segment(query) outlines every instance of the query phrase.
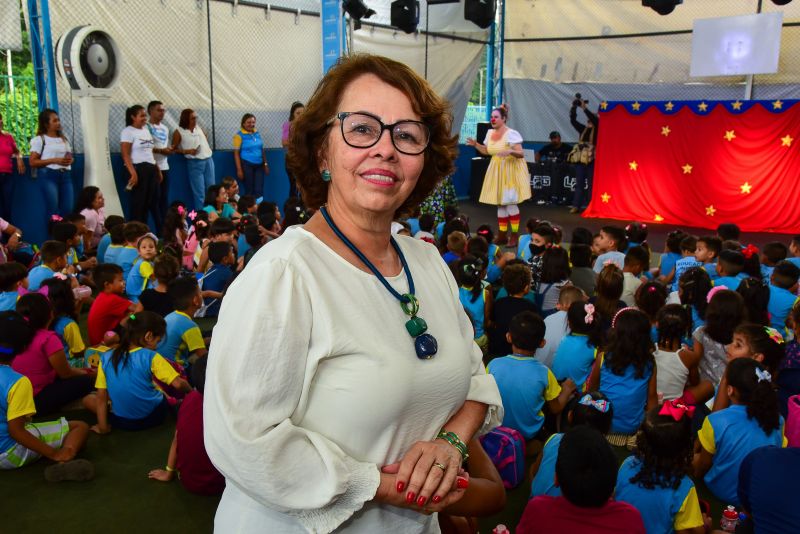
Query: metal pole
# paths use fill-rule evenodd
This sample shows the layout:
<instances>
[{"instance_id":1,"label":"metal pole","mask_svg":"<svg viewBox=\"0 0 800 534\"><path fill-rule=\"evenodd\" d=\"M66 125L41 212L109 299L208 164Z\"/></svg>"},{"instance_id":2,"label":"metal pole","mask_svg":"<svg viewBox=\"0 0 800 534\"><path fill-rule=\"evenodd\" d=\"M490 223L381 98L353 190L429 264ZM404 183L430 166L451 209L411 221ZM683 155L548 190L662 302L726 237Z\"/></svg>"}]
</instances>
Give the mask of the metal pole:
<instances>
[{"instance_id":1,"label":"metal pole","mask_svg":"<svg viewBox=\"0 0 800 534\"><path fill-rule=\"evenodd\" d=\"M505 22L505 0L500 0L501 4L500 21L500 39L498 49L498 68L497 91L497 96L496 101L501 104L504 102L504 85L503 81L504 63Z\"/></svg>"},{"instance_id":2,"label":"metal pole","mask_svg":"<svg viewBox=\"0 0 800 534\"><path fill-rule=\"evenodd\" d=\"M58 112L58 98L55 83L55 74L56 72L53 53L53 47L51 33L51 27L49 9L49 0L40 0L41 4L41 20L45 65L46 63L46 84L48 105L52 109Z\"/></svg>"},{"instance_id":3,"label":"metal pole","mask_svg":"<svg viewBox=\"0 0 800 534\"><path fill-rule=\"evenodd\" d=\"M426 1L426 21L425 44L425 53L424 76L427 81L428 75L428 61L429 39L429 2Z\"/></svg>"},{"instance_id":4,"label":"metal pole","mask_svg":"<svg viewBox=\"0 0 800 534\"><path fill-rule=\"evenodd\" d=\"M211 115L211 125L212 149L216 151L215 132L215 105L214 92L213 73L212 56L211 33L210 4L210 0L206 0L207 20L208 46L209 79L210 85Z\"/></svg>"},{"instance_id":5,"label":"metal pole","mask_svg":"<svg viewBox=\"0 0 800 534\"><path fill-rule=\"evenodd\" d=\"M744 96L745 100L751 100L753 91L754 76L751 74L746 76L745 94ZM762 11L762 4L763 0L758 0L757 9L756 14L760 14Z\"/></svg>"},{"instance_id":6,"label":"metal pole","mask_svg":"<svg viewBox=\"0 0 800 534\"><path fill-rule=\"evenodd\" d=\"M489 121L491 117L491 113L494 106L493 98L494 94L495 50L495 23L493 22L490 29L489 41L487 45L486 78L485 109L485 120Z\"/></svg>"}]
</instances>

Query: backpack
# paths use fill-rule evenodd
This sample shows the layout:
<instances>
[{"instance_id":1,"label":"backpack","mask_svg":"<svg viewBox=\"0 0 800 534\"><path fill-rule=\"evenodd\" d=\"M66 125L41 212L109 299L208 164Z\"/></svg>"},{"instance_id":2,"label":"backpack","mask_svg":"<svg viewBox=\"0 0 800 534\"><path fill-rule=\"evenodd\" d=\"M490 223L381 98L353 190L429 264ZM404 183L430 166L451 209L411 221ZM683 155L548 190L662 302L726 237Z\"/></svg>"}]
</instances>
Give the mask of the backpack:
<instances>
[{"instance_id":1,"label":"backpack","mask_svg":"<svg viewBox=\"0 0 800 534\"><path fill-rule=\"evenodd\" d=\"M800 395L795 395L788 398L788 415L785 422L784 433L789 447L800 447Z\"/></svg>"},{"instance_id":2,"label":"backpack","mask_svg":"<svg viewBox=\"0 0 800 534\"><path fill-rule=\"evenodd\" d=\"M481 444L500 475L505 489L513 489L524 481L525 473L525 440L517 430L507 427L499 426L480 438Z\"/></svg>"}]
</instances>

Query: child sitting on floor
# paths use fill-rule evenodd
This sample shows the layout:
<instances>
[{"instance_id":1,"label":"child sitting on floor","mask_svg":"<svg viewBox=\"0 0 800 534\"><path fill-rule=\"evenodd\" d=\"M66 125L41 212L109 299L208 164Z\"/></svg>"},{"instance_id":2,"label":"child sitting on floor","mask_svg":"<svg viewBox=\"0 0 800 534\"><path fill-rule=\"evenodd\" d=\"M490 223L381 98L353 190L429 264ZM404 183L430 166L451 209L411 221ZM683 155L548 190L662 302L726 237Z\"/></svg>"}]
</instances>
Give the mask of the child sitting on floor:
<instances>
[{"instance_id":1,"label":"child sitting on floor","mask_svg":"<svg viewBox=\"0 0 800 534\"><path fill-rule=\"evenodd\" d=\"M557 380L562 381L568 378L574 382L578 391L584 391L584 387L592 369L597 353L597 348L601 337L596 320L596 313L592 304L576 301L568 309L567 316L570 332L561 341L555 354L552 367L553 373Z\"/></svg>"},{"instance_id":2,"label":"child sitting on floor","mask_svg":"<svg viewBox=\"0 0 800 534\"><path fill-rule=\"evenodd\" d=\"M178 276L180 271L180 266L177 258L172 253L166 252L156 257L153 263L153 275L157 282L154 288L145 289L140 296L140 301L144 310L156 312L163 317L165 317L174 310L174 304L168 293L168 284Z\"/></svg>"},{"instance_id":3,"label":"child sitting on floor","mask_svg":"<svg viewBox=\"0 0 800 534\"><path fill-rule=\"evenodd\" d=\"M536 351L543 346L545 326L542 318L531 312L522 312L512 319L507 336L512 346L513 354L492 360L488 367L489 373L493 375L497 383L505 410L503 425L513 428L520 432L526 441L536 438L542 428L544 421L543 408L546 402L549 411L555 415L561 412L575 390L575 383L569 378L559 385L551 371L534 358Z\"/></svg>"},{"instance_id":4,"label":"child sitting on floor","mask_svg":"<svg viewBox=\"0 0 800 534\"><path fill-rule=\"evenodd\" d=\"M787 333L786 320L790 311L798 301L797 293L798 283L800 276L800 268L793 264L787 261L781 261L774 268L770 278L770 296L768 308L771 318L770 326L784 334Z\"/></svg>"},{"instance_id":5,"label":"child sitting on floor","mask_svg":"<svg viewBox=\"0 0 800 534\"><path fill-rule=\"evenodd\" d=\"M16 303L20 295L18 291L19 288L27 289L28 285L28 271L22 264L15 262L0 263L0 311L14 310L16 307Z\"/></svg>"},{"instance_id":6,"label":"child sitting on floor","mask_svg":"<svg viewBox=\"0 0 800 534\"><path fill-rule=\"evenodd\" d=\"M646 249L640 246L635 246L629 248L625 256L624 262L623 273L624 280L623 285L623 291L620 299L628 306L634 306L636 292L642 284L642 278L643 274L649 271L650 258Z\"/></svg>"},{"instance_id":7,"label":"child sitting on floor","mask_svg":"<svg viewBox=\"0 0 800 534\"><path fill-rule=\"evenodd\" d=\"M139 239L137 243L138 256L132 265L130 270L126 279L126 292L129 299L135 303L139 303L139 297L146 288L151 288L154 279L153 270L153 261L157 254L157 239L151 234L146 234Z\"/></svg>"},{"instance_id":8,"label":"child sitting on floor","mask_svg":"<svg viewBox=\"0 0 800 534\"><path fill-rule=\"evenodd\" d=\"M536 358L546 366L552 368L554 357L562 341L570 330L568 318L568 311L571 305L576 302L585 303L588 299L585 293L578 287L571 285L567 285L562 287L559 293L559 299L556 306L557 311L543 319L546 327L545 338L545 346L536 352Z\"/></svg>"},{"instance_id":9,"label":"child sitting on floor","mask_svg":"<svg viewBox=\"0 0 800 534\"><path fill-rule=\"evenodd\" d=\"M225 487L225 480L210 461L204 445L203 432L203 396L206 372L206 359L201 359L192 366L192 381L195 388L186 395L178 412L176 428L169 452L165 469L154 469L147 474L150 479L168 482L172 480L176 472L185 489L193 493L204 495L220 495Z\"/></svg>"},{"instance_id":10,"label":"child sitting on floor","mask_svg":"<svg viewBox=\"0 0 800 534\"><path fill-rule=\"evenodd\" d=\"M526 506L516 531L517 534L545 534L562 533L601 534L646 534L641 514L629 504L612 499L617 480L617 459L615 453L600 432L586 425L580 425L568 431L563 437L559 445L555 471L556 481L562 492L562 496L539 495L530 500Z\"/></svg>"},{"instance_id":11,"label":"child sitting on floor","mask_svg":"<svg viewBox=\"0 0 800 534\"><path fill-rule=\"evenodd\" d=\"M703 236L697 240L695 252L695 259L702 264L702 266L706 271L714 284L716 285L716 280L720 277L716 267L719 255L722 249L722 242L717 236Z\"/></svg>"},{"instance_id":12,"label":"child sitting on floor","mask_svg":"<svg viewBox=\"0 0 800 534\"><path fill-rule=\"evenodd\" d=\"M174 310L165 317L166 327L166 333L158 347L159 354L171 361L186 366L207 355L206 345L199 328L192 318L202 305L203 301L198 284L194 277L185 276L177 278L170 283L168 293L174 304Z\"/></svg>"},{"instance_id":13,"label":"child sitting on floor","mask_svg":"<svg viewBox=\"0 0 800 534\"><path fill-rule=\"evenodd\" d=\"M139 256L138 245L139 240L150 231L146 224L136 221L132 221L124 224L123 232L125 243L116 256L115 263L121 267L123 276L123 280L127 281L130 272L134 263ZM99 285L97 289L101 289Z\"/></svg>"},{"instance_id":14,"label":"child sitting on floor","mask_svg":"<svg viewBox=\"0 0 800 534\"><path fill-rule=\"evenodd\" d=\"M777 398L770 374L763 365L752 359L739 358L730 362L726 371L727 391L731 406L707 416L698 434L693 463L695 477L703 477L708 488L720 501L740 506L737 485L739 468L745 456L756 448L768 445L780 447L787 446L784 434L784 419L779 415Z\"/></svg>"},{"instance_id":15,"label":"child sitting on floor","mask_svg":"<svg viewBox=\"0 0 800 534\"><path fill-rule=\"evenodd\" d=\"M605 395L597 391L587 393L578 398L573 398L568 405L566 419L570 429L580 425L588 425L605 435L610 432L613 415L613 407ZM540 495L559 496L563 493L555 481L555 467L558 456L558 449L564 434L559 433L551 435L545 444L541 453L532 467L530 472L534 475L531 490L531 498Z\"/></svg>"},{"instance_id":16,"label":"child sitting on floor","mask_svg":"<svg viewBox=\"0 0 800 534\"><path fill-rule=\"evenodd\" d=\"M85 443L88 435L88 425L81 421L68 421L63 417L56 421L31 423L30 419L36 412L31 381L23 375L12 370L11 364L15 357L31 343L35 333L23 316L14 311L5 311L0 313L0 469L15 469L32 463L43 456L58 463L45 468L44 477L49 481L63 481L68 480L81 481L90 480L94 475L94 467L88 460L73 460Z\"/></svg>"},{"instance_id":17,"label":"child sitting on floor","mask_svg":"<svg viewBox=\"0 0 800 534\"><path fill-rule=\"evenodd\" d=\"M43 286L48 288L48 298L52 306L54 318L50 328L57 334L63 346L66 357L71 367L84 368L84 352L86 348L77 320L76 303L73 291L68 281L55 277L45 281Z\"/></svg>"},{"instance_id":18,"label":"child sitting on floor","mask_svg":"<svg viewBox=\"0 0 800 534\"><path fill-rule=\"evenodd\" d=\"M625 255L622 251L627 250L627 241L624 230L618 226L609 225L602 228L600 232L600 237L598 244L601 252L595 261L593 269L596 273L600 273L607 263L612 263L621 269L624 267L624 261Z\"/></svg>"},{"instance_id":19,"label":"child sitting on floor","mask_svg":"<svg viewBox=\"0 0 800 534\"><path fill-rule=\"evenodd\" d=\"M485 260L467 254L456 264L456 278L459 285L459 297L461 304L467 312L472 322L474 329L474 339L485 355L488 349L488 337L485 333L489 327L492 309L492 295L489 289L484 288L482 282L485 271Z\"/></svg>"},{"instance_id":20,"label":"child sitting on floor","mask_svg":"<svg viewBox=\"0 0 800 534\"><path fill-rule=\"evenodd\" d=\"M234 250L230 243L222 241L209 243L208 252L208 257L212 264L208 271L203 278L204 303L206 307L204 317L217 317L225 291L235 275L232 267L236 262Z\"/></svg>"},{"instance_id":21,"label":"child sitting on floor","mask_svg":"<svg viewBox=\"0 0 800 534\"><path fill-rule=\"evenodd\" d=\"M131 314L117 348L102 355L97 369L96 394L89 395L84 401L85 407L97 415L97 424L91 427L95 433L104 434L111 431L112 426L127 430L142 430L162 424L166 415L168 403L163 393L152 384L154 378L176 389L186 392L192 390L187 381L180 378L177 371L155 350L165 333L166 325L164 319L154 313L143 311L136 314ZM111 411L109 412L109 398L111 402Z\"/></svg>"},{"instance_id":22,"label":"child sitting on floor","mask_svg":"<svg viewBox=\"0 0 800 534\"><path fill-rule=\"evenodd\" d=\"M615 497L618 501L630 504L640 512L647 532L680 532L684 534L704 534L711 519L703 516L695 487L690 477L693 442L691 424L694 408L674 401L666 401L661 408L649 411L637 437L637 445L634 455L625 459L619 470Z\"/></svg>"},{"instance_id":23,"label":"child sitting on floor","mask_svg":"<svg viewBox=\"0 0 800 534\"><path fill-rule=\"evenodd\" d=\"M721 250L716 265L717 276L714 283L716 286L723 285L736 292L742 279L748 278L742 273L745 263L745 257L741 252L730 250Z\"/></svg>"},{"instance_id":24,"label":"child sitting on floor","mask_svg":"<svg viewBox=\"0 0 800 534\"><path fill-rule=\"evenodd\" d=\"M533 302L525 297L529 293L531 276L529 268L522 263L515 263L504 268L502 275L503 288L507 291L507 296L497 299L491 311L491 327L487 329L489 340L489 353L491 357L503 356L511 353L511 347L506 338L510 323L514 316L524 311L536 312L538 310Z\"/></svg>"},{"instance_id":25,"label":"child sitting on floor","mask_svg":"<svg viewBox=\"0 0 800 534\"><path fill-rule=\"evenodd\" d=\"M682 258L677 261L669 279L672 284L672 290L677 291L682 274L690 268L702 268L703 264L696 260L695 255L697 244L697 237L689 235L682 239L680 246Z\"/></svg>"},{"instance_id":26,"label":"child sitting on floor","mask_svg":"<svg viewBox=\"0 0 800 534\"><path fill-rule=\"evenodd\" d=\"M683 396L688 382L695 386L699 381L699 375L697 367L697 362L692 353L683 346L683 340L687 338L689 333L689 315L687 310L678 304L671 304L664 306L657 314L657 349L654 356L657 370L657 392L665 400L679 399ZM694 405L694 399L684 398L685 403Z\"/></svg>"},{"instance_id":27,"label":"child sitting on floor","mask_svg":"<svg viewBox=\"0 0 800 534\"><path fill-rule=\"evenodd\" d=\"M99 265L95 270L94 274L95 282L101 291L98 295L90 308L87 320L87 331L90 345L96 345L102 342L106 332L115 330L119 326L125 326L129 315L142 309L140 304L135 304L124 297L125 291L125 285L122 268L115 264L108 263Z\"/></svg>"},{"instance_id":28,"label":"child sitting on floor","mask_svg":"<svg viewBox=\"0 0 800 534\"><path fill-rule=\"evenodd\" d=\"M65 244L59 241L50 240L43 243L41 249L41 265L37 266L30 270L28 277L28 289L32 291L37 291L45 279L52 278L56 273L65 270L72 273L72 269L67 269L67 248ZM76 281L74 285L78 285Z\"/></svg>"}]
</instances>

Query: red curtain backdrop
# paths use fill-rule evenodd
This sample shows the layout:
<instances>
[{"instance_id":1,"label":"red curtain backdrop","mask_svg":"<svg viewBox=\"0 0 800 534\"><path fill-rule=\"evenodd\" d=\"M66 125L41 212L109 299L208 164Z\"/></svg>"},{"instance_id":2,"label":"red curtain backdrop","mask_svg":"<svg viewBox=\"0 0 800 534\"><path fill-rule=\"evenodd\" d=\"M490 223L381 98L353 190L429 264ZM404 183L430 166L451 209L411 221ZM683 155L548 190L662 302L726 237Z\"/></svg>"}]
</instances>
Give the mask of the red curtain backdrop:
<instances>
[{"instance_id":1,"label":"red curtain backdrop","mask_svg":"<svg viewBox=\"0 0 800 534\"><path fill-rule=\"evenodd\" d=\"M744 230L800 234L800 107L795 100L740 102L647 102L601 103L599 118L600 125L591 202L583 216L666 223L679 225L712 228L723 222L734 222Z\"/></svg>"}]
</instances>

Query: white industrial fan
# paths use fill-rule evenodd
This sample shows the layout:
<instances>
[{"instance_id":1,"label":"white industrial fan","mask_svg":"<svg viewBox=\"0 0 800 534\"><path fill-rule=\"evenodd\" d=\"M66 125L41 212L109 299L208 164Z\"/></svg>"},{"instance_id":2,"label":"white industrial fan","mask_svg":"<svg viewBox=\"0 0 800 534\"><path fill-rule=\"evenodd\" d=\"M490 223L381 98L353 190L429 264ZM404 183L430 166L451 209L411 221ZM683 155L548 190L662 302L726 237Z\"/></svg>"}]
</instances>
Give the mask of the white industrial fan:
<instances>
[{"instance_id":1,"label":"white industrial fan","mask_svg":"<svg viewBox=\"0 0 800 534\"><path fill-rule=\"evenodd\" d=\"M80 104L84 154L85 159L84 186L91 185L99 187L105 198L105 209L107 213L123 214L111 166L108 136L111 95L119 80L121 63L119 50L109 34L92 26L79 26L70 30L60 37L56 45L56 62L59 73L76 95Z\"/></svg>"}]
</instances>

